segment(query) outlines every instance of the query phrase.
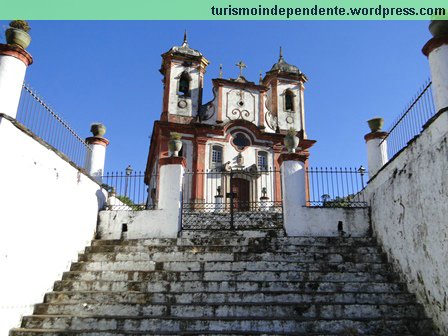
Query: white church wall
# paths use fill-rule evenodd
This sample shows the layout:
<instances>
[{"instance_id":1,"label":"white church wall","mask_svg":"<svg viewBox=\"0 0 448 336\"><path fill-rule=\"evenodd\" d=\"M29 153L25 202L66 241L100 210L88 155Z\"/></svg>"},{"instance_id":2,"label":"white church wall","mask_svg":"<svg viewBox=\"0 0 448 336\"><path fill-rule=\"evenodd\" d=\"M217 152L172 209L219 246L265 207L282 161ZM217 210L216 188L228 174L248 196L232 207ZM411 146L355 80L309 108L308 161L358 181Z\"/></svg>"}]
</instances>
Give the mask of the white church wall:
<instances>
[{"instance_id":1,"label":"white church wall","mask_svg":"<svg viewBox=\"0 0 448 336\"><path fill-rule=\"evenodd\" d=\"M0 165L0 220L2 232L0 236L0 322L0 335L6 335L9 329L18 325L22 314L30 314L34 303L42 302L44 293L51 290L55 279L60 278L63 271L68 270L70 264L90 241L94 236L97 219L98 209L102 208L106 195L99 185L57 154L15 126L10 118L0 117L0 155L2 159Z\"/></svg>"},{"instance_id":2,"label":"white church wall","mask_svg":"<svg viewBox=\"0 0 448 336\"><path fill-rule=\"evenodd\" d=\"M410 290L416 294L418 299L425 307L427 312L441 330L440 334L448 335L448 312L447 308L448 292L448 270L447 266L448 254L447 238L448 188L448 112L444 112L427 127L418 138L413 141L396 157L381 169L378 173L368 184L365 190L365 195L370 204L373 231L387 253L390 260L403 276Z\"/></svg>"}]
</instances>

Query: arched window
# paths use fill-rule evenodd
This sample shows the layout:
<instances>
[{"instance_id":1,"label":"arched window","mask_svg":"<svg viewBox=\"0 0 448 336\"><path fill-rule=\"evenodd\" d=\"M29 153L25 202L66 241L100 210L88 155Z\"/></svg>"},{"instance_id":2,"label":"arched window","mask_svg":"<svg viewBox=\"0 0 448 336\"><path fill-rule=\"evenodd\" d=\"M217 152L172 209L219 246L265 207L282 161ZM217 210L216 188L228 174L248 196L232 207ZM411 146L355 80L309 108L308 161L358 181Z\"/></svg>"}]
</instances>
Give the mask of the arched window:
<instances>
[{"instance_id":1,"label":"arched window","mask_svg":"<svg viewBox=\"0 0 448 336\"><path fill-rule=\"evenodd\" d=\"M213 169L218 168L222 166L223 158L223 149L222 147L217 145L213 145L212 147L211 156L211 161L210 168Z\"/></svg>"},{"instance_id":2,"label":"arched window","mask_svg":"<svg viewBox=\"0 0 448 336\"><path fill-rule=\"evenodd\" d=\"M294 110L294 98L295 96L293 92L289 89L288 88L285 92L284 97L285 107L285 111L289 111L293 112Z\"/></svg>"},{"instance_id":3,"label":"arched window","mask_svg":"<svg viewBox=\"0 0 448 336\"><path fill-rule=\"evenodd\" d=\"M179 79L178 91L178 95L189 96L190 86L190 74L189 76L188 72L184 71L181 75Z\"/></svg>"},{"instance_id":4,"label":"arched window","mask_svg":"<svg viewBox=\"0 0 448 336\"><path fill-rule=\"evenodd\" d=\"M264 151L258 151L257 154L257 165L259 170L267 170L268 168L268 153Z\"/></svg>"}]
</instances>

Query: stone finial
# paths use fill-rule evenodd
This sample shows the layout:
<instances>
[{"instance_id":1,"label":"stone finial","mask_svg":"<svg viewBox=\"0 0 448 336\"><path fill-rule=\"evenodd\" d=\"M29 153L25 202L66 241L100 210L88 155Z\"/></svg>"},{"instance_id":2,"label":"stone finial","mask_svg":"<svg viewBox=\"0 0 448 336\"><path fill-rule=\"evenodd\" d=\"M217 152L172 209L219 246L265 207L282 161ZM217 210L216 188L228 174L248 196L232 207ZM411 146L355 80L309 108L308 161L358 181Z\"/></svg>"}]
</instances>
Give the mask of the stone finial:
<instances>
[{"instance_id":1,"label":"stone finial","mask_svg":"<svg viewBox=\"0 0 448 336\"><path fill-rule=\"evenodd\" d=\"M31 37L28 33L31 29L27 21L23 20L14 20L9 23L9 28L5 31L5 35L6 41L8 45L13 45L18 46L23 49L26 49L29 45L31 41Z\"/></svg>"},{"instance_id":2,"label":"stone finial","mask_svg":"<svg viewBox=\"0 0 448 336\"><path fill-rule=\"evenodd\" d=\"M90 131L93 135L95 137L102 137L104 136L106 132L106 128L104 124L100 123L92 123L91 126Z\"/></svg>"},{"instance_id":3,"label":"stone finial","mask_svg":"<svg viewBox=\"0 0 448 336\"><path fill-rule=\"evenodd\" d=\"M433 36L434 37L436 38L441 37L448 37L448 20L431 20L431 22L429 26L429 30Z\"/></svg>"},{"instance_id":4,"label":"stone finial","mask_svg":"<svg viewBox=\"0 0 448 336\"><path fill-rule=\"evenodd\" d=\"M375 117L367 121L367 122L372 133L381 131L384 123L384 119L379 117Z\"/></svg>"}]
</instances>

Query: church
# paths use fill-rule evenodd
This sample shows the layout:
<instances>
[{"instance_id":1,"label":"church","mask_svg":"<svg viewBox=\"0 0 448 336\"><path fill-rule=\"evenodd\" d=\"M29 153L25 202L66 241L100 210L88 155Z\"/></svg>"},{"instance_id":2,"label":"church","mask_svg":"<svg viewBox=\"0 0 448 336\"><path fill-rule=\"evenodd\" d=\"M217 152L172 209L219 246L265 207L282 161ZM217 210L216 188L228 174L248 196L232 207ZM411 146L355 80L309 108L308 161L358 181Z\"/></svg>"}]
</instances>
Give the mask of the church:
<instances>
[{"instance_id":1,"label":"church","mask_svg":"<svg viewBox=\"0 0 448 336\"><path fill-rule=\"evenodd\" d=\"M281 202L281 190L279 156L286 151L284 144L285 135L297 136L301 155L308 157L308 149L316 142L307 138L305 126L304 91L307 78L297 67L286 62L280 49L279 59L263 77L256 83L245 78L243 72L246 66L242 60L235 65L239 68L239 77L227 79L223 78L221 69L219 78L212 79L213 100L203 103L204 78L209 61L201 52L190 47L185 33L182 45L173 47L162 55L162 63L160 72L163 76L163 100L160 120L155 122L152 135L145 176L145 182L152 187L150 202L156 203L158 186L157 181L159 159L174 154L184 157L186 161L186 171L193 175L185 180L184 204L189 203L193 208L206 210L214 205L216 198L231 194L235 197L233 205L241 211L258 210L262 201L269 198L270 204ZM179 153L174 149L170 151L170 144L173 140L179 142ZM223 173L231 171L235 173L231 180ZM229 204L226 196L222 202Z\"/></svg>"}]
</instances>

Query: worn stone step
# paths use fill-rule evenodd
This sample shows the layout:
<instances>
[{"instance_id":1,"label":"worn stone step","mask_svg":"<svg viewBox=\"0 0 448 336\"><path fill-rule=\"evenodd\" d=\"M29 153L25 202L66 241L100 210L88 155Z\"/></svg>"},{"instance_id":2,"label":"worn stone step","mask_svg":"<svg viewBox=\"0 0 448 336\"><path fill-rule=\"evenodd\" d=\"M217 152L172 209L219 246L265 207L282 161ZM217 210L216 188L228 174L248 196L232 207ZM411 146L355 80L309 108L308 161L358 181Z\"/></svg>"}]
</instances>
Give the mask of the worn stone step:
<instances>
[{"instance_id":1,"label":"worn stone step","mask_svg":"<svg viewBox=\"0 0 448 336\"><path fill-rule=\"evenodd\" d=\"M60 304L36 304L34 311L34 315L58 315L93 316L132 316L159 317L175 317L184 318L198 317L231 318L235 317L248 319L254 317L291 318L301 317L321 319L362 318L366 316L370 318L378 318L385 316L392 318L417 318L424 317L424 309L414 303L406 306L392 303L384 304L346 304L304 303L278 303L267 305L263 303L247 303L241 304L210 304L206 305L198 304L194 305L190 304L122 304L104 303Z\"/></svg>"},{"instance_id":2,"label":"worn stone step","mask_svg":"<svg viewBox=\"0 0 448 336\"><path fill-rule=\"evenodd\" d=\"M368 247L334 246L320 246L298 245L292 245L284 246L275 243L267 244L253 244L249 243L248 245L236 246L221 245L207 246L179 245L161 246L132 246L110 245L104 245L89 247L86 248L83 255L102 253L115 253L119 254L126 253L132 254L141 253L148 253L163 252L167 253L178 252L203 253L223 252L226 253L238 253L247 252L251 253L264 252L290 252L313 253L330 253L335 254L350 255L354 253L366 254L383 253L379 247L372 246Z\"/></svg>"},{"instance_id":3,"label":"worn stone step","mask_svg":"<svg viewBox=\"0 0 448 336\"><path fill-rule=\"evenodd\" d=\"M398 279L385 269L383 272L378 271L374 273L370 272L335 272L327 271L323 272L305 271L199 271L177 272L166 271L132 272L115 272L113 271L64 273L63 280L69 281L149 281L153 282L160 281L168 281L172 282L177 281L306 281L377 281L393 281Z\"/></svg>"},{"instance_id":4,"label":"worn stone step","mask_svg":"<svg viewBox=\"0 0 448 336\"><path fill-rule=\"evenodd\" d=\"M217 245L238 246L250 244L268 244L272 243L285 246L289 245L320 246L377 246L375 238L371 237L296 237L250 238L234 237L227 238L220 236L218 232L210 231L208 235L200 238L158 238L136 239L112 240L96 240L92 241L92 246L108 245L119 246L167 246L174 245L185 246L183 245L210 246Z\"/></svg>"},{"instance_id":5,"label":"worn stone step","mask_svg":"<svg viewBox=\"0 0 448 336\"><path fill-rule=\"evenodd\" d=\"M79 274L85 272L86 277L92 277L91 280L95 278L99 279L100 275L94 275L103 273L106 276L123 273L127 274L127 279L133 279L133 272L151 272L155 270L160 271L186 272L191 271L234 271L238 272L245 271L275 271L279 272L290 271L309 271L313 272L317 271L326 272L371 272L381 274L392 274L390 265L386 263L356 263L346 262L336 263L294 262L278 262L274 261L268 262L263 261L249 262L167 262L163 263L145 262L141 262L142 270L94 270L84 271L86 263L76 263L71 267L72 271L63 273L65 278L75 277Z\"/></svg>"},{"instance_id":6,"label":"worn stone step","mask_svg":"<svg viewBox=\"0 0 448 336\"><path fill-rule=\"evenodd\" d=\"M283 252L262 252L258 253L248 252L207 252L201 253L193 251L186 252L134 252L130 253L122 252L102 252L86 254L81 254L78 261L95 261L99 262L122 261L152 261L157 262L180 261L192 262L193 261L294 261L313 262L317 261L336 262L384 262L387 255L378 253L350 253L345 254L333 253Z\"/></svg>"},{"instance_id":7,"label":"worn stone step","mask_svg":"<svg viewBox=\"0 0 448 336\"><path fill-rule=\"evenodd\" d=\"M123 330L139 332L182 331L190 331L201 332L205 330L213 332L225 331L233 333L240 331L249 332L266 332L273 333L294 332L303 333L307 332L322 333L343 333L349 328L357 330L359 334L395 335L404 333L409 334L412 330L417 335L424 335L419 330L425 330L428 326L428 320L424 319L406 318L395 319L383 317L376 319L311 319L304 318L296 319L287 319L251 318L250 320L233 318L229 319L221 318L159 318L137 317L101 317L57 316L34 315L24 317L22 321L22 328L57 329L79 331L87 330L112 331L119 331Z\"/></svg>"},{"instance_id":8,"label":"worn stone step","mask_svg":"<svg viewBox=\"0 0 448 336\"><path fill-rule=\"evenodd\" d=\"M308 290L293 292L268 292L252 293L248 292L238 293L223 293L219 292L197 293L185 293L181 292L159 293L119 292L75 291L68 291L52 292L45 294L44 303L111 303L130 303L134 304L147 303L159 303L164 304L168 303L197 304L209 304L240 303L251 302L267 304L282 302L285 303L322 303L381 304L387 302L406 305L415 303L415 296L411 294L402 292L400 289L395 287L393 291L359 292L317 292Z\"/></svg>"},{"instance_id":9,"label":"worn stone step","mask_svg":"<svg viewBox=\"0 0 448 336\"><path fill-rule=\"evenodd\" d=\"M159 292L240 292L303 291L346 292L360 291L363 292L388 291L393 292L403 288L403 284L390 283L384 282L367 282L369 281L355 282L319 281L310 282L308 281L280 281L276 282L254 281L180 281L176 282L164 281L153 282L133 281L84 281L63 280L54 282L54 291L120 291Z\"/></svg>"},{"instance_id":10,"label":"worn stone step","mask_svg":"<svg viewBox=\"0 0 448 336\"><path fill-rule=\"evenodd\" d=\"M263 332L253 331L247 332L243 331L239 331L235 333L231 331L220 331L204 332L199 331L195 332L188 331L186 332L180 331L173 333L168 331L164 332L151 333L152 336L164 336L168 335L175 336L180 336L184 335L193 336L218 336L222 335L231 336L240 336L244 335L259 336L278 336L280 333ZM73 332L64 330L34 329L16 328L11 331L10 336L73 336ZM123 335L148 335L147 332L131 331L133 332L119 331L77 331L75 336L100 336ZM353 335L353 329L347 328L348 331L345 334L340 332L336 333L328 332L324 334L320 333L308 332L301 333L297 332L282 332L281 336L287 336L291 335L296 336L314 336ZM396 332L393 336L435 336L430 334L419 334L419 335L407 333L402 333L398 334ZM364 333L363 336L392 336L386 329L383 333L368 334Z\"/></svg>"}]
</instances>

